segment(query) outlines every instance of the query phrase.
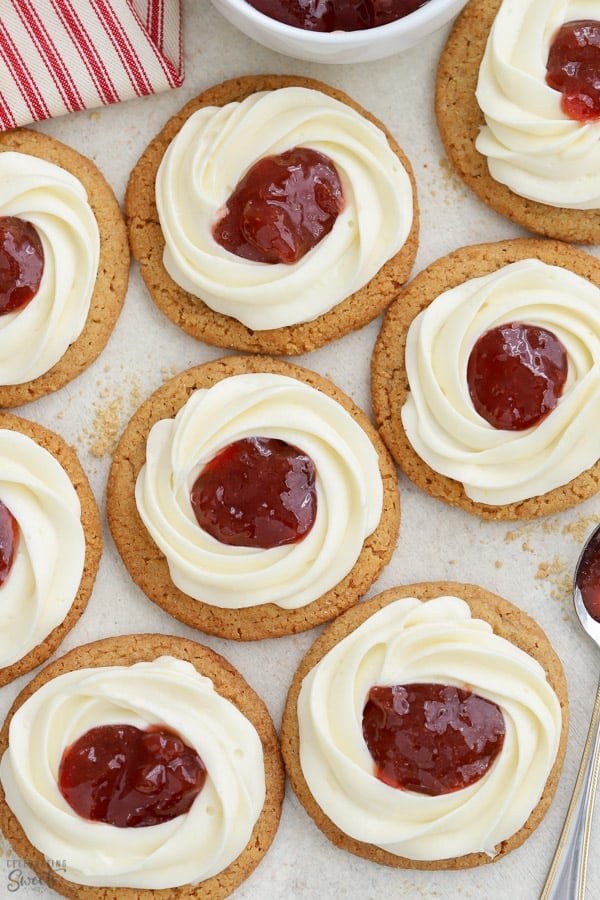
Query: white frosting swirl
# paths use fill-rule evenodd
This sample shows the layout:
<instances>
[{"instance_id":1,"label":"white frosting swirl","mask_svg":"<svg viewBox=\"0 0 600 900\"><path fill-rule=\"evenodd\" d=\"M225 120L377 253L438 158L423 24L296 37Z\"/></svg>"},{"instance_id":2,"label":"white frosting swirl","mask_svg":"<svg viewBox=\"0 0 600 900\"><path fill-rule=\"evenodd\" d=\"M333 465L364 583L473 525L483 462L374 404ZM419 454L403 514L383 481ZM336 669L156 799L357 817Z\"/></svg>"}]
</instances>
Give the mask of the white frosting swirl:
<instances>
[{"instance_id":1,"label":"white frosting swirl","mask_svg":"<svg viewBox=\"0 0 600 900\"><path fill-rule=\"evenodd\" d=\"M468 281L439 295L409 326L405 356L410 392L401 412L405 433L416 452L435 471L463 483L466 494L473 500L492 505L508 504L537 496L567 483L598 461L598 444L594 434L600 411L600 288L566 269L528 258L505 266L494 273ZM568 364L567 381L555 409L537 425L522 431L496 429L477 413L470 398L466 374L469 355L477 339L488 330L511 321L539 326L554 333L566 349Z\"/></svg>"},{"instance_id":2,"label":"white frosting swirl","mask_svg":"<svg viewBox=\"0 0 600 900\"><path fill-rule=\"evenodd\" d=\"M267 372L230 376L207 390L196 390L174 419L162 420L153 426L147 442L146 462L136 481L136 498L139 514L154 541L166 557L173 583L191 597L222 608L243 608L271 602L285 609L299 608L322 596L349 572L360 554L364 539L376 528L382 512L383 490L377 453L367 435L343 407L323 393L293 378ZM266 549L225 545L199 527L191 505L190 490L203 467L226 445L251 435L283 440L309 454L316 468L317 514L311 531L297 543Z\"/></svg>"},{"instance_id":3,"label":"white frosting swirl","mask_svg":"<svg viewBox=\"0 0 600 900\"><path fill-rule=\"evenodd\" d=\"M565 22L582 19L599 20L598 0L504 0L499 9L489 35L479 74L476 97L487 123L476 140L476 149L487 158L491 176L520 196L552 206L575 209L595 209L600 207L600 119L580 123L570 118L560 109L561 94L546 84L546 65L551 42L555 33Z\"/></svg>"},{"instance_id":4,"label":"white frosting swirl","mask_svg":"<svg viewBox=\"0 0 600 900\"><path fill-rule=\"evenodd\" d=\"M82 183L71 174L58 166L43 159L16 152L0 152L0 215L20 217L34 225L39 234L44 252L44 269L38 293L24 309L0 316L0 385L8 385L25 383L45 373L57 363L72 342L80 336L87 318L98 269L100 241L97 223Z\"/></svg>"},{"instance_id":5,"label":"white frosting swirl","mask_svg":"<svg viewBox=\"0 0 600 900\"><path fill-rule=\"evenodd\" d=\"M47 682L18 709L11 722L8 747L0 764L0 776L8 804L30 840L47 858L66 861L65 878L77 884L156 889L200 882L224 870L244 850L264 804L265 782L262 746L255 728L233 704L216 692L210 679L199 674L189 662L163 656L151 662L70 671ZM62 752L89 729L105 724L128 724L143 729L155 724L176 732L186 744L196 750L207 768L206 782L187 813L157 825L125 829L80 818L62 796L57 781Z\"/></svg>"},{"instance_id":6,"label":"white frosting swirl","mask_svg":"<svg viewBox=\"0 0 600 900\"><path fill-rule=\"evenodd\" d=\"M495 847L520 829L538 802L557 752L561 733L561 714L559 701L546 680L544 670L534 659L495 633L485 621L471 618L469 606L460 598L445 596L423 603L413 598L399 599L374 614L326 654L304 679L298 701L301 767L315 801L339 828L354 839L377 845L388 852L416 860L448 859L476 852L495 853ZM371 686L406 684L417 682L462 686L499 705L504 715L506 732L503 748L486 774L478 782L449 794L430 796L386 785L374 775L374 763L362 735L362 714Z\"/></svg>"},{"instance_id":7,"label":"white frosting swirl","mask_svg":"<svg viewBox=\"0 0 600 900\"><path fill-rule=\"evenodd\" d=\"M0 589L0 667L11 665L43 641L65 617L78 591L85 562L85 538L78 495L67 474L54 456L26 435L5 429L0 429L0 498L20 526L17 550L10 573Z\"/></svg>"},{"instance_id":8,"label":"white frosting swirl","mask_svg":"<svg viewBox=\"0 0 600 900\"><path fill-rule=\"evenodd\" d=\"M253 94L241 102L232 102L222 107L203 107L191 116L167 149L156 178L156 203L165 240L164 265L175 282L216 311L233 317L255 330L276 328L313 320L365 285L404 244L412 226L413 210L412 188L409 176L381 130L349 106L319 91L296 86ZM243 259L222 248L212 237L212 227L240 179L257 160L298 146L309 147L331 157L342 180L345 204L331 232L296 264L265 264Z\"/></svg>"}]
</instances>

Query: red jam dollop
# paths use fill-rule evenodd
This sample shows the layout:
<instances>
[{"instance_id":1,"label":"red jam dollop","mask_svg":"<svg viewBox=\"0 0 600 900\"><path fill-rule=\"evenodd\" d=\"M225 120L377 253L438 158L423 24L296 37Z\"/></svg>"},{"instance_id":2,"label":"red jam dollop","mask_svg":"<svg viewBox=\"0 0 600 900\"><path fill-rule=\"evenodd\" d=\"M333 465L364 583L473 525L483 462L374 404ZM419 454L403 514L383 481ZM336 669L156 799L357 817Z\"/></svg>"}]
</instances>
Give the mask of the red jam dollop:
<instances>
[{"instance_id":1,"label":"red jam dollop","mask_svg":"<svg viewBox=\"0 0 600 900\"><path fill-rule=\"evenodd\" d=\"M86 732L64 752L59 769L59 788L64 798L78 815L86 819L106 823L118 827L136 827L152 825L167 821L187 812L204 785L207 773L201 758L174 733L158 727L143 731L132 725L101 725Z\"/></svg>"},{"instance_id":2,"label":"red jam dollop","mask_svg":"<svg viewBox=\"0 0 600 900\"><path fill-rule=\"evenodd\" d=\"M590 616L600 623L600 530L590 540L583 553L577 569L576 578L576 586L580 592L583 603Z\"/></svg>"},{"instance_id":3,"label":"red jam dollop","mask_svg":"<svg viewBox=\"0 0 600 900\"><path fill-rule=\"evenodd\" d=\"M37 231L31 223L20 218L11 216L1 216L0 221L0 316L22 309L31 301L38 291L44 268L44 253L42 243Z\"/></svg>"},{"instance_id":4,"label":"red jam dollop","mask_svg":"<svg viewBox=\"0 0 600 900\"><path fill-rule=\"evenodd\" d=\"M260 158L246 173L227 200L224 213L213 226L214 240L231 253L248 260L272 264L277 263L293 264L297 262L329 233L344 205L342 185L335 165L327 156L309 148L297 147L277 155Z\"/></svg>"},{"instance_id":5,"label":"red jam dollop","mask_svg":"<svg viewBox=\"0 0 600 900\"><path fill-rule=\"evenodd\" d=\"M249 437L232 443L219 452L203 469L193 485L190 496L192 507L199 525L223 544L266 549L297 542L307 535L314 523L317 509L316 470L310 457L297 448L281 440L262 437Z\"/></svg>"},{"instance_id":6,"label":"red jam dollop","mask_svg":"<svg viewBox=\"0 0 600 900\"><path fill-rule=\"evenodd\" d=\"M467 367L467 380L470 396L476 411L494 428L515 431L523 430L538 424L554 409L561 395L567 377L568 365L567 353L562 343L552 332L536 326L519 323L510 323L488 330L477 340L470 354Z\"/></svg>"},{"instance_id":7,"label":"red jam dollop","mask_svg":"<svg viewBox=\"0 0 600 900\"><path fill-rule=\"evenodd\" d=\"M306 30L322 32L343 31L356 31L380 26L404 17L425 5L429 0L247 0L254 8L273 19L288 25Z\"/></svg>"},{"instance_id":8,"label":"red jam dollop","mask_svg":"<svg viewBox=\"0 0 600 900\"><path fill-rule=\"evenodd\" d=\"M4 584L11 571L18 544L19 534L19 528L18 523L10 511L2 501L0 501L0 587Z\"/></svg>"},{"instance_id":9,"label":"red jam dollop","mask_svg":"<svg viewBox=\"0 0 600 900\"><path fill-rule=\"evenodd\" d=\"M564 24L557 32L552 41L546 66L546 82L552 88L562 93L561 106L564 113L572 119L585 122L600 117L600 20L576 20Z\"/></svg>"},{"instance_id":10,"label":"red jam dollop","mask_svg":"<svg viewBox=\"0 0 600 900\"><path fill-rule=\"evenodd\" d=\"M473 784L485 775L502 749L505 733L504 715L496 704L467 690L443 684L416 683L403 685L372 687L363 712L363 735L376 767L376 777L392 787L433 796L450 793Z\"/></svg>"}]
</instances>

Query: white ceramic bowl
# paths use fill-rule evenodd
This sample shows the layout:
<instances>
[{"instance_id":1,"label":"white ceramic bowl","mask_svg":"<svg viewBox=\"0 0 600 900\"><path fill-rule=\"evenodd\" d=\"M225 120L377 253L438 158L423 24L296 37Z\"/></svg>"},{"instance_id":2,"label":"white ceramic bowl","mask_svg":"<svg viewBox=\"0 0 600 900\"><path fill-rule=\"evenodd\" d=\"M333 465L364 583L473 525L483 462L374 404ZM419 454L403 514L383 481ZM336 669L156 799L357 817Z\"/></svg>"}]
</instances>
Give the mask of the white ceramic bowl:
<instances>
[{"instance_id":1,"label":"white ceramic bowl","mask_svg":"<svg viewBox=\"0 0 600 900\"><path fill-rule=\"evenodd\" d=\"M283 24L259 12L244 0L212 0L213 5L238 29L259 43L271 49L295 58L320 63L338 63L349 64L370 61L387 57L413 46L444 25L466 4L466 0L430 0L422 7L404 17L386 25L359 31L326 33L309 31Z\"/></svg>"}]
</instances>

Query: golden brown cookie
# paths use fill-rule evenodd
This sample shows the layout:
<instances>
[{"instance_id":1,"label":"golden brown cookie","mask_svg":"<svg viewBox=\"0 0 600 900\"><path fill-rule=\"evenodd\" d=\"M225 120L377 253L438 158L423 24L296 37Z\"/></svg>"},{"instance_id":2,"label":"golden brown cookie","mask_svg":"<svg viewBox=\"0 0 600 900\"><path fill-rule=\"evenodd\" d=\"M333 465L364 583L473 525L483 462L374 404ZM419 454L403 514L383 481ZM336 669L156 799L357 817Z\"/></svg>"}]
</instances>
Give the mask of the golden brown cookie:
<instances>
[{"instance_id":1,"label":"golden brown cookie","mask_svg":"<svg viewBox=\"0 0 600 900\"><path fill-rule=\"evenodd\" d=\"M469 280L492 273L509 264L520 260L537 259L547 264L566 268L600 287L600 262L589 254L564 243L533 238L522 238L513 240L463 247L434 262L413 279L387 313L374 349L371 366L371 388L374 412L382 436L396 462L412 481L432 496L485 518L508 520L533 518L568 508L595 494L600 487L600 462L565 485L522 501L496 506L474 501L467 496L461 483L438 473L423 461L410 444L401 421L401 411L409 394L409 386L405 366L405 349L408 330L414 318L440 294Z\"/></svg>"},{"instance_id":2,"label":"golden brown cookie","mask_svg":"<svg viewBox=\"0 0 600 900\"><path fill-rule=\"evenodd\" d=\"M17 662L0 668L0 686L6 684L39 665L49 658L76 623L85 609L93 588L102 552L102 527L98 507L86 475L73 448L59 435L37 424L5 412L0 412L0 429L23 433L46 450L59 462L71 481L81 503L81 521L85 536L85 561L79 587L67 614L62 622L53 629L44 639Z\"/></svg>"},{"instance_id":3,"label":"golden brown cookie","mask_svg":"<svg viewBox=\"0 0 600 900\"><path fill-rule=\"evenodd\" d=\"M340 389L318 374L288 362L262 357L234 357L220 359L191 369L178 375L154 393L134 415L123 435L114 454L107 488L107 513L110 528L118 550L132 578L148 597L177 619L204 632L238 640L253 640L304 631L330 619L356 602L375 580L391 557L399 537L400 501L395 467L369 419ZM139 516L134 493L137 476L145 462L147 436L154 423L161 419L172 418L195 390L212 386L229 376L258 372L276 373L294 378L315 388L336 401L349 412L366 434L376 450L383 487L383 509L378 525L365 540L359 557L349 573L336 585L308 605L294 609L284 609L272 603L237 609L227 609L201 602L182 592L172 583L166 558L153 541Z\"/></svg>"},{"instance_id":4,"label":"golden brown cookie","mask_svg":"<svg viewBox=\"0 0 600 900\"><path fill-rule=\"evenodd\" d=\"M142 661L151 661L161 656L171 656L190 662L200 674L211 679L217 692L236 706L256 729L263 748L266 789L264 804L249 841L242 853L223 871L196 885L152 890L125 888L82 886L66 880L55 863L48 863L38 849L29 842L18 820L6 803L4 792L0 786L0 827L16 853L50 886L65 897L87 900L141 900L194 897L215 899L229 896L252 872L270 847L278 827L284 792L284 773L277 734L266 706L241 675L227 660L207 647L187 639L156 634L133 634L96 641L76 648L43 669L23 690L16 699L0 733L0 757L4 754L9 742L9 726L14 714L26 700L48 681L65 673L90 667L130 665Z\"/></svg>"},{"instance_id":5,"label":"golden brown cookie","mask_svg":"<svg viewBox=\"0 0 600 900\"><path fill-rule=\"evenodd\" d=\"M416 255L418 239L418 211L415 182L410 163L385 126L341 91L314 79L296 76L253 75L231 79L207 90L184 106L182 110L171 118L145 151L131 174L126 197L126 208L132 252L140 264L142 276L154 301L164 314L187 333L212 345L251 352L293 355L310 351L365 325L387 307L409 275ZM180 288L168 275L163 264L164 239L159 222L155 199L155 177L165 150L190 116L203 106L221 106L233 101L239 101L256 92L287 87L294 85L319 90L352 107L380 128L409 175L413 191L413 224L405 244L364 287L315 320L300 324L260 331L250 329L234 318L214 311L199 299Z\"/></svg>"},{"instance_id":6,"label":"golden brown cookie","mask_svg":"<svg viewBox=\"0 0 600 900\"><path fill-rule=\"evenodd\" d=\"M60 360L45 373L26 383L11 385L0 385L0 407L15 407L57 390L82 373L102 352L111 334L124 302L128 284L130 257L127 233L123 217L112 188L92 161L68 146L44 134L25 129L18 129L0 134L0 152L10 151L19 152L44 159L61 167L79 179L87 191L88 199L97 221L100 235L100 253L98 271L87 320L80 335L68 348Z\"/></svg>"},{"instance_id":7,"label":"golden brown cookie","mask_svg":"<svg viewBox=\"0 0 600 900\"><path fill-rule=\"evenodd\" d=\"M490 30L502 0L470 0L456 20L440 58L436 79L435 110L440 134L450 161L463 181L472 189L483 202L497 212L534 233L570 242L589 244L600 244L600 209L584 210L558 208L521 197L491 177L485 157L476 150L475 141L485 121L475 96L480 66Z\"/></svg>"},{"instance_id":8,"label":"golden brown cookie","mask_svg":"<svg viewBox=\"0 0 600 900\"><path fill-rule=\"evenodd\" d=\"M500 859L523 842L540 823L550 804L557 786L565 754L568 730L568 700L565 676L559 659L541 628L529 615L506 600L478 586L451 582L428 582L392 588L349 610L328 626L308 651L294 676L286 701L281 730L281 746L287 773L296 795L317 826L337 847L381 864L400 868L459 869L485 864ZM418 860L401 857L374 845L351 838L332 822L314 799L303 774L299 752L298 699L303 680L331 649L375 613L402 597L425 601L444 596L458 597L468 604L473 618L483 619L491 625L494 633L518 647L539 662L545 671L547 680L558 698L562 714L562 726L557 754L540 799L522 828L496 848L497 855L492 857L480 852L440 860Z\"/></svg>"}]
</instances>

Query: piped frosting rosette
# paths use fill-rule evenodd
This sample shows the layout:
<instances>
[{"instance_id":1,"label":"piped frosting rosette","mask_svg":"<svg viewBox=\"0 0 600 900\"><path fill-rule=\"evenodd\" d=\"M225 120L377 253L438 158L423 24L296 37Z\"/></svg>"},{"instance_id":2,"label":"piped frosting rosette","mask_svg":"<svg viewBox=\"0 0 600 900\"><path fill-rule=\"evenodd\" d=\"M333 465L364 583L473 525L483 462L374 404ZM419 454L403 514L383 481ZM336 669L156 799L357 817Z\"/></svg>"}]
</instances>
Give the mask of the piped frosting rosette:
<instances>
[{"instance_id":1,"label":"piped frosting rosette","mask_svg":"<svg viewBox=\"0 0 600 900\"><path fill-rule=\"evenodd\" d=\"M166 656L128 666L110 666L70 671L46 682L17 710L10 725L9 746L0 763L0 775L7 802L30 840L48 859L66 861L65 879L87 885L161 889L201 881L224 870L245 848L266 798L262 742L252 724L232 703L216 692L210 679L199 674L189 662ZM62 752L87 730L103 724L128 724L143 729L157 724L175 732L199 754L207 769L207 780L187 813L156 825L126 829L83 819L73 811L60 792L57 781Z\"/></svg>"},{"instance_id":2,"label":"piped frosting rosette","mask_svg":"<svg viewBox=\"0 0 600 900\"><path fill-rule=\"evenodd\" d=\"M187 595L215 606L232 609L273 603L287 610L302 607L320 597L349 573L360 554L365 539L377 527L382 511L383 487L375 448L364 431L341 405L320 391L291 377L266 372L229 376L208 389L197 390L173 419L161 420L154 425L147 440L146 461L136 481L136 501L139 514L154 541L167 559L172 582ZM191 504L190 490L199 472L220 450L239 439L254 436L281 439L309 454L316 467L317 513L312 529L300 542L267 549L235 547L221 543L198 526Z\"/></svg>"},{"instance_id":3,"label":"piped frosting rosette","mask_svg":"<svg viewBox=\"0 0 600 900\"><path fill-rule=\"evenodd\" d=\"M593 283L567 269L526 258L505 266L492 273L467 281L439 295L411 324L407 338L405 359L410 391L400 416L408 438L418 455L435 471L462 483L469 499L494 506L513 503L545 493L567 483L597 462L599 453L594 428L600 414L600 289ZM470 398L466 375L469 356L475 341L489 329L508 322L523 322L547 329L557 336L567 351L568 367L567 380L555 409L537 425L523 431L496 430L477 413Z\"/></svg>"},{"instance_id":4,"label":"piped frosting rosette","mask_svg":"<svg viewBox=\"0 0 600 900\"><path fill-rule=\"evenodd\" d=\"M486 121L476 141L476 149L487 158L491 176L520 196L552 206L574 209L595 209L600 207L600 119L583 122L572 120L560 109L561 94L546 83L546 65L552 37L564 23L575 20L600 18L596 0L521 0L501 4L490 32L480 69L476 97Z\"/></svg>"},{"instance_id":5,"label":"piped frosting rosette","mask_svg":"<svg viewBox=\"0 0 600 900\"><path fill-rule=\"evenodd\" d=\"M0 385L22 384L42 375L54 366L81 333L87 319L97 274L100 246L98 226L84 187L76 177L60 167L43 159L18 152L6 151L0 154L0 216L14 216L29 222L35 227L40 237L44 253L44 269L38 292L28 305L20 310L0 316Z\"/></svg>"},{"instance_id":6,"label":"piped frosting rosette","mask_svg":"<svg viewBox=\"0 0 600 900\"><path fill-rule=\"evenodd\" d=\"M16 554L9 574L0 589L0 668L13 664L45 639L52 630L65 618L78 591L83 572L86 548L79 497L68 475L54 456L28 436L16 431L0 429L0 498L17 522L19 533Z\"/></svg>"},{"instance_id":7,"label":"piped frosting rosette","mask_svg":"<svg viewBox=\"0 0 600 900\"><path fill-rule=\"evenodd\" d=\"M488 623L473 617L466 601L454 596L439 596L424 603L412 597L395 600L376 612L329 650L303 679L298 701L300 759L303 775L316 802L335 825L350 837L412 860L442 860L480 852L493 856L498 845L521 829L540 799L558 750L561 733L561 706L540 664L521 649L494 633ZM503 748L487 773L473 785L444 795L432 796L392 787L375 778L374 764L362 734L362 714L371 686L408 684L418 682L456 685L474 692L500 706L506 729Z\"/></svg>"},{"instance_id":8,"label":"piped frosting rosette","mask_svg":"<svg viewBox=\"0 0 600 900\"><path fill-rule=\"evenodd\" d=\"M295 86L254 93L242 101L196 110L170 144L162 160L156 180L156 203L165 240L164 265L174 282L218 312L232 317L256 331L282 327L313 320L365 285L404 244L412 227L413 199L410 178L380 129L345 103L311 88ZM261 158L299 146L309 147L332 158L342 180L345 204L331 232L296 264L267 264L242 259L222 248L212 237L212 228L233 189L251 165Z\"/></svg>"}]
</instances>

